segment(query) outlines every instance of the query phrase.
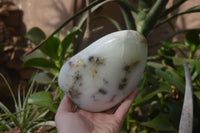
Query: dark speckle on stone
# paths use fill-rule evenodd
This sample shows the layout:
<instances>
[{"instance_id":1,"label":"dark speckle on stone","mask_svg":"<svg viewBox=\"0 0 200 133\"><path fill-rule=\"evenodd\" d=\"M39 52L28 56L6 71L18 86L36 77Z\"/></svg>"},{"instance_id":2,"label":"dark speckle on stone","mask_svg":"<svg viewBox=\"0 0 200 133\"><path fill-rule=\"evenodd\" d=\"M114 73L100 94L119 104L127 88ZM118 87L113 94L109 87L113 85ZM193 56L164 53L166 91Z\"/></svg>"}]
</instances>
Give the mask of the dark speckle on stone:
<instances>
[{"instance_id":1,"label":"dark speckle on stone","mask_svg":"<svg viewBox=\"0 0 200 133\"><path fill-rule=\"evenodd\" d=\"M123 78L120 83L119 86L119 90L123 90L127 84L127 78Z\"/></svg>"},{"instance_id":2,"label":"dark speckle on stone","mask_svg":"<svg viewBox=\"0 0 200 133\"><path fill-rule=\"evenodd\" d=\"M126 85L126 83L120 83L119 86L119 90L123 90Z\"/></svg>"},{"instance_id":3,"label":"dark speckle on stone","mask_svg":"<svg viewBox=\"0 0 200 133\"><path fill-rule=\"evenodd\" d=\"M74 77L73 75L74 81L75 84L76 82L81 80L82 76L78 70L77 73L76 71Z\"/></svg>"},{"instance_id":4,"label":"dark speckle on stone","mask_svg":"<svg viewBox=\"0 0 200 133\"><path fill-rule=\"evenodd\" d=\"M75 77L76 80L80 80L81 79L81 75L79 74L78 73Z\"/></svg>"},{"instance_id":5,"label":"dark speckle on stone","mask_svg":"<svg viewBox=\"0 0 200 133\"><path fill-rule=\"evenodd\" d=\"M91 63L93 59L94 61L94 56L89 56L88 60L89 60Z\"/></svg>"},{"instance_id":6,"label":"dark speckle on stone","mask_svg":"<svg viewBox=\"0 0 200 133\"><path fill-rule=\"evenodd\" d=\"M82 83L79 83L79 86L82 86Z\"/></svg>"},{"instance_id":7,"label":"dark speckle on stone","mask_svg":"<svg viewBox=\"0 0 200 133\"><path fill-rule=\"evenodd\" d=\"M88 61L95 65L100 65L104 64L104 60L102 58L93 56L89 56L88 59Z\"/></svg>"},{"instance_id":8,"label":"dark speckle on stone","mask_svg":"<svg viewBox=\"0 0 200 133\"><path fill-rule=\"evenodd\" d=\"M104 77L103 80L104 84L108 84L109 83Z\"/></svg>"},{"instance_id":9,"label":"dark speckle on stone","mask_svg":"<svg viewBox=\"0 0 200 133\"><path fill-rule=\"evenodd\" d=\"M123 78L122 81L122 82L126 83L124 82L127 82L127 78Z\"/></svg>"},{"instance_id":10,"label":"dark speckle on stone","mask_svg":"<svg viewBox=\"0 0 200 133\"><path fill-rule=\"evenodd\" d=\"M74 63L73 65L72 61L69 61L68 63L70 67L74 67Z\"/></svg>"},{"instance_id":11,"label":"dark speckle on stone","mask_svg":"<svg viewBox=\"0 0 200 133\"><path fill-rule=\"evenodd\" d=\"M111 99L110 98L110 102L113 102L117 95L113 95Z\"/></svg>"},{"instance_id":12,"label":"dark speckle on stone","mask_svg":"<svg viewBox=\"0 0 200 133\"><path fill-rule=\"evenodd\" d=\"M97 98L96 100L96 95L92 95L91 98L94 99L92 100L96 102L97 101L99 100Z\"/></svg>"},{"instance_id":13,"label":"dark speckle on stone","mask_svg":"<svg viewBox=\"0 0 200 133\"><path fill-rule=\"evenodd\" d=\"M127 73L136 65L141 61L136 60L136 61L124 66L123 70Z\"/></svg>"},{"instance_id":14,"label":"dark speckle on stone","mask_svg":"<svg viewBox=\"0 0 200 133\"><path fill-rule=\"evenodd\" d=\"M127 64L124 68L124 69L127 73L130 69L130 66L128 65Z\"/></svg>"},{"instance_id":15,"label":"dark speckle on stone","mask_svg":"<svg viewBox=\"0 0 200 133\"><path fill-rule=\"evenodd\" d=\"M77 98L81 93L73 88L72 86L68 91L68 93L71 98L75 98L76 97Z\"/></svg>"},{"instance_id":16,"label":"dark speckle on stone","mask_svg":"<svg viewBox=\"0 0 200 133\"><path fill-rule=\"evenodd\" d=\"M103 95L106 95L107 93L107 91L102 88L101 88L97 91Z\"/></svg>"}]
</instances>

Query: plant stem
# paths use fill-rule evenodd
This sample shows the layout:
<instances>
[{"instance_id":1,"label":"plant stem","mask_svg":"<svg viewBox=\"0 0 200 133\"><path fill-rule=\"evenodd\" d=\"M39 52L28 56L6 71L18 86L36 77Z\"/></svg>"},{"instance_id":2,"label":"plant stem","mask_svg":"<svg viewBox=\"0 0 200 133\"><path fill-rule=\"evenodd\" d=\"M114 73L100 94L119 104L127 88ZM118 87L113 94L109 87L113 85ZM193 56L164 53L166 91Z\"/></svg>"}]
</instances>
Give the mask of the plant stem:
<instances>
[{"instance_id":1,"label":"plant stem","mask_svg":"<svg viewBox=\"0 0 200 133\"><path fill-rule=\"evenodd\" d=\"M152 1L154 0L140 0L138 1L139 3L138 7L139 5L139 9L144 10L142 11L150 9L152 6L154 2Z\"/></svg>"},{"instance_id":2,"label":"plant stem","mask_svg":"<svg viewBox=\"0 0 200 133\"><path fill-rule=\"evenodd\" d=\"M119 6L125 21L126 29L132 30L130 29L135 30L136 28L135 21L129 9L128 8L123 2L119 1L118 4L119 2Z\"/></svg>"},{"instance_id":3,"label":"plant stem","mask_svg":"<svg viewBox=\"0 0 200 133\"><path fill-rule=\"evenodd\" d=\"M200 6L196 6L191 8L190 8L184 11L182 11L164 20L159 24L156 26L160 26L160 25L165 23L181 15L187 14L191 13L200 12Z\"/></svg>"},{"instance_id":4,"label":"plant stem","mask_svg":"<svg viewBox=\"0 0 200 133\"><path fill-rule=\"evenodd\" d=\"M49 38L47 38L39 44L34 48L26 53L24 54L27 55L31 53L37 49L41 46L55 34L58 32L66 25L78 16L85 12L86 11L90 9L96 5L100 3L106 1L104 0L97 0L93 2L88 6L84 8L69 18L64 22L63 21L63 25L62 23L50 36L47 37Z\"/></svg>"},{"instance_id":5,"label":"plant stem","mask_svg":"<svg viewBox=\"0 0 200 133\"><path fill-rule=\"evenodd\" d=\"M142 26L141 31L138 32L142 33L145 37L147 37L149 33L154 27L160 17L161 14L163 10L168 2L168 0L157 0L153 7L152 7L147 15L145 20Z\"/></svg>"},{"instance_id":6,"label":"plant stem","mask_svg":"<svg viewBox=\"0 0 200 133\"><path fill-rule=\"evenodd\" d=\"M183 29L185 30L181 30L171 33L170 34L165 36L154 43L153 42L150 46L149 44L149 48L152 48L157 46L163 41L171 39L173 37L178 34L190 31L195 30L200 30L200 29Z\"/></svg>"},{"instance_id":7,"label":"plant stem","mask_svg":"<svg viewBox=\"0 0 200 133\"><path fill-rule=\"evenodd\" d=\"M161 18L164 17L176 9L186 1L187 0L180 0L177 2L171 7L163 12L161 16L160 15Z\"/></svg>"}]
</instances>

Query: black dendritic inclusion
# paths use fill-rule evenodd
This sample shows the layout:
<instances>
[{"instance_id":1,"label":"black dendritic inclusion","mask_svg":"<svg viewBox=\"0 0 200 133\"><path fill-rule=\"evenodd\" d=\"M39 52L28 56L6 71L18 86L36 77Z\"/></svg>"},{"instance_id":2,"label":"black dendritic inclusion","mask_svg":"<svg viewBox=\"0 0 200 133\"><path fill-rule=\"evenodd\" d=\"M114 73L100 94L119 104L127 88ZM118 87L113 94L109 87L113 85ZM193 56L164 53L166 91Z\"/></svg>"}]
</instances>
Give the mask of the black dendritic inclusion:
<instances>
[{"instance_id":1,"label":"black dendritic inclusion","mask_svg":"<svg viewBox=\"0 0 200 133\"><path fill-rule=\"evenodd\" d=\"M123 68L124 73L125 71L125 77L120 81L119 85L118 89L119 87L119 91L120 90L126 89L124 88L127 86L128 82L127 78L130 74L132 69L134 69L132 68L140 62L138 61L136 61L128 65L125 65Z\"/></svg>"},{"instance_id":2,"label":"black dendritic inclusion","mask_svg":"<svg viewBox=\"0 0 200 133\"><path fill-rule=\"evenodd\" d=\"M102 58L93 56L89 56L88 59L88 61L96 65L100 65L104 64L104 60Z\"/></svg>"},{"instance_id":3,"label":"black dendritic inclusion","mask_svg":"<svg viewBox=\"0 0 200 133\"><path fill-rule=\"evenodd\" d=\"M117 95L113 95L111 99L110 98L110 102L113 102Z\"/></svg>"},{"instance_id":4,"label":"black dendritic inclusion","mask_svg":"<svg viewBox=\"0 0 200 133\"><path fill-rule=\"evenodd\" d=\"M73 88L72 86L68 91L68 93L71 98L78 97L81 93Z\"/></svg>"},{"instance_id":5,"label":"black dendritic inclusion","mask_svg":"<svg viewBox=\"0 0 200 133\"><path fill-rule=\"evenodd\" d=\"M120 82L119 86L119 90L123 90L127 84L127 78L123 78Z\"/></svg>"},{"instance_id":6,"label":"black dendritic inclusion","mask_svg":"<svg viewBox=\"0 0 200 133\"><path fill-rule=\"evenodd\" d=\"M74 79L75 81L79 81L82 77L80 74L81 73L79 73L75 75Z\"/></svg>"},{"instance_id":7,"label":"black dendritic inclusion","mask_svg":"<svg viewBox=\"0 0 200 133\"><path fill-rule=\"evenodd\" d=\"M108 84L109 83L104 77L103 80L104 84Z\"/></svg>"},{"instance_id":8,"label":"black dendritic inclusion","mask_svg":"<svg viewBox=\"0 0 200 133\"><path fill-rule=\"evenodd\" d=\"M106 95L107 93L107 91L105 89L101 88L99 89L98 90L98 91L94 93L91 97L95 102L98 101L99 101L99 99L102 95Z\"/></svg>"},{"instance_id":9,"label":"black dendritic inclusion","mask_svg":"<svg viewBox=\"0 0 200 133\"><path fill-rule=\"evenodd\" d=\"M100 94L105 95L107 94L107 91L102 88L101 87L98 91Z\"/></svg>"},{"instance_id":10,"label":"black dendritic inclusion","mask_svg":"<svg viewBox=\"0 0 200 133\"><path fill-rule=\"evenodd\" d=\"M129 72L130 70L130 66L128 65L127 64L124 68L125 73L126 72Z\"/></svg>"},{"instance_id":11,"label":"black dendritic inclusion","mask_svg":"<svg viewBox=\"0 0 200 133\"><path fill-rule=\"evenodd\" d=\"M69 95L73 98L73 97L77 97L81 94L78 90L77 86L80 86L78 87L82 86L82 81L81 83L82 76L79 71L76 71L73 76L73 83L69 90L68 91Z\"/></svg>"}]
</instances>

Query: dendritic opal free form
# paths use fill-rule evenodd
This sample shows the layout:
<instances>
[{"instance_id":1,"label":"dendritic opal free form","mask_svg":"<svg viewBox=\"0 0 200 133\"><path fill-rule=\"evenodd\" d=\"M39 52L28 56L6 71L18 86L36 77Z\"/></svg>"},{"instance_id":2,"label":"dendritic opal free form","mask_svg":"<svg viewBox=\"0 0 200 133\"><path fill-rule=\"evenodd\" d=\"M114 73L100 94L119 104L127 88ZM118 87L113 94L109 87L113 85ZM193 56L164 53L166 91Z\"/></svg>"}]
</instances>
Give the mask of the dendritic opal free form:
<instances>
[{"instance_id":1,"label":"dendritic opal free form","mask_svg":"<svg viewBox=\"0 0 200 133\"><path fill-rule=\"evenodd\" d=\"M130 94L134 89L137 85L143 73L145 67L147 55L147 44L145 39L142 35L135 31L131 30L125 30L112 33L105 36L96 41L80 52L71 58L62 66L59 77L58 81L61 88L68 97L76 104L81 108L90 111L94 112L98 112L106 110L118 104Z\"/></svg>"}]
</instances>

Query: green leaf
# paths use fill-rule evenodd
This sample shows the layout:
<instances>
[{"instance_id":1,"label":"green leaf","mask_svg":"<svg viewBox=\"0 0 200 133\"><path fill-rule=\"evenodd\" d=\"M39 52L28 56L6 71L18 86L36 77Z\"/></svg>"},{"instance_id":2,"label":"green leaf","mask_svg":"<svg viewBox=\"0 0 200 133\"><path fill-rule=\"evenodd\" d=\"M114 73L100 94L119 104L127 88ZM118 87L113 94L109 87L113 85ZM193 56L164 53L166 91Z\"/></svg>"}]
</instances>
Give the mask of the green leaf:
<instances>
[{"instance_id":1,"label":"green leaf","mask_svg":"<svg viewBox=\"0 0 200 133\"><path fill-rule=\"evenodd\" d=\"M32 58L46 58L46 55L39 49L38 49L33 52L27 55L22 56L21 60L22 59L24 61L25 61Z\"/></svg>"},{"instance_id":2,"label":"green leaf","mask_svg":"<svg viewBox=\"0 0 200 133\"><path fill-rule=\"evenodd\" d=\"M164 10L168 2L168 0L157 0L146 16L146 17L142 26L141 27L141 28L139 32L143 34L146 38L150 32L154 27L157 23L161 14Z\"/></svg>"},{"instance_id":3,"label":"green leaf","mask_svg":"<svg viewBox=\"0 0 200 133\"><path fill-rule=\"evenodd\" d=\"M165 106L168 108L169 112L169 118L171 122L171 124L172 122L174 126L178 128L179 127L180 119L182 108L182 104L179 100L179 103L178 101L174 102L175 101L171 102L165 101Z\"/></svg>"},{"instance_id":4,"label":"green leaf","mask_svg":"<svg viewBox=\"0 0 200 133\"><path fill-rule=\"evenodd\" d=\"M46 54L48 56L55 60L58 60L58 49L60 42L59 38L55 37L53 37L51 38L44 43L40 48L42 52Z\"/></svg>"},{"instance_id":5,"label":"green leaf","mask_svg":"<svg viewBox=\"0 0 200 133\"><path fill-rule=\"evenodd\" d=\"M52 82L52 78L49 77L47 73L43 72L39 73L38 73L33 76L32 80L35 81L40 84L48 84Z\"/></svg>"},{"instance_id":6,"label":"green leaf","mask_svg":"<svg viewBox=\"0 0 200 133\"><path fill-rule=\"evenodd\" d=\"M41 122L37 124L36 124L32 127L31 128L31 129L26 132L32 132L32 129L37 129L41 127L49 126L53 127L57 126L55 125L55 121L43 121L45 122Z\"/></svg>"},{"instance_id":7,"label":"green leaf","mask_svg":"<svg viewBox=\"0 0 200 133\"><path fill-rule=\"evenodd\" d=\"M37 27L33 27L35 28L30 29L25 36L25 38L29 39L29 40L35 44L38 44L46 38L46 36L44 32L39 28Z\"/></svg>"},{"instance_id":8,"label":"green leaf","mask_svg":"<svg viewBox=\"0 0 200 133\"><path fill-rule=\"evenodd\" d=\"M186 33L185 40L186 45L190 50L190 58L193 58L194 55L197 50L199 45L200 45L200 30L191 30L193 31L189 31Z\"/></svg>"},{"instance_id":9,"label":"green leaf","mask_svg":"<svg viewBox=\"0 0 200 133\"><path fill-rule=\"evenodd\" d=\"M160 64L151 62L150 62L147 64L155 69L155 74L166 81L171 85L173 85L179 90L183 93L184 93L185 87L183 78L179 75L172 69L168 67L165 67Z\"/></svg>"},{"instance_id":10,"label":"green leaf","mask_svg":"<svg viewBox=\"0 0 200 133\"><path fill-rule=\"evenodd\" d=\"M196 91L195 93L194 91L195 96L200 100L200 91Z\"/></svg>"},{"instance_id":11,"label":"green leaf","mask_svg":"<svg viewBox=\"0 0 200 133\"><path fill-rule=\"evenodd\" d=\"M39 92L34 94L29 97L28 102L29 104L33 104L37 105L41 107L44 107L50 110L55 113L56 112L56 108L54 107L54 103L53 98L50 92L41 91Z\"/></svg>"},{"instance_id":12,"label":"green leaf","mask_svg":"<svg viewBox=\"0 0 200 133\"><path fill-rule=\"evenodd\" d=\"M146 102L147 102L159 93L165 93L163 92L167 93L171 93L172 90L170 86L167 84L163 82L164 83L159 84L159 88L155 90L151 91L153 90L147 90L150 88L144 89L143 88L141 92L140 92L132 105L135 106L137 106L145 103Z\"/></svg>"},{"instance_id":13,"label":"green leaf","mask_svg":"<svg viewBox=\"0 0 200 133\"><path fill-rule=\"evenodd\" d=\"M144 130L137 132L139 133L148 133L148 130L146 129Z\"/></svg>"},{"instance_id":14,"label":"green leaf","mask_svg":"<svg viewBox=\"0 0 200 133\"><path fill-rule=\"evenodd\" d=\"M30 58L32 59L28 59L28 60L24 62L23 67L37 67L35 68L39 67L46 68L50 68L57 69L58 70L57 66L55 64L44 58Z\"/></svg>"},{"instance_id":15,"label":"green leaf","mask_svg":"<svg viewBox=\"0 0 200 133\"><path fill-rule=\"evenodd\" d=\"M193 81L198 80L198 78L200 75L200 66L199 68L200 64L200 60L198 59L191 59L187 58L189 59L185 59L189 66L191 70L191 73ZM179 64L179 66L183 64L181 62L182 60L183 59L178 58L174 60L174 64L178 66Z\"/></svg>"},{"instance_id":16,"label":"green leaf","mask_svg":"<svg viewBox=\"0 0 200 133\"><path fill-rule=\"evenodd\" d=\"M64 58L68 48L69 48L69 47L71 43L73 38L77 35L83 32L77 27L74 27L72 31L73 32L68 33L61 43L62 48L61 49L60 60L61 62Z\"/></svg>"},{"instance_id":17,"label":"green leaf","mask_svg":"<svg viewBox=\"0 0 200 133\"><path fill-rule=\"evenodd\" d=\"M153 119L149 121L140 123L142 125L156 130L157 131L175 131L175 129L171 123L166 119L161 117L162 116L157 116L159 117L156 117Z\"/></svg>"}]
</instances>

